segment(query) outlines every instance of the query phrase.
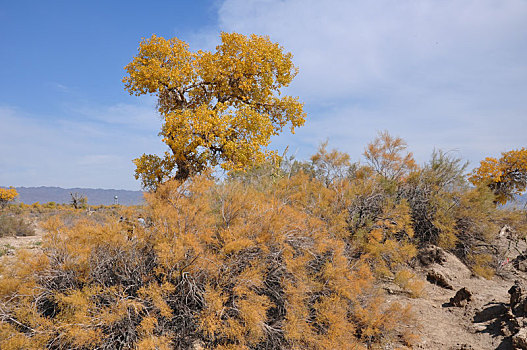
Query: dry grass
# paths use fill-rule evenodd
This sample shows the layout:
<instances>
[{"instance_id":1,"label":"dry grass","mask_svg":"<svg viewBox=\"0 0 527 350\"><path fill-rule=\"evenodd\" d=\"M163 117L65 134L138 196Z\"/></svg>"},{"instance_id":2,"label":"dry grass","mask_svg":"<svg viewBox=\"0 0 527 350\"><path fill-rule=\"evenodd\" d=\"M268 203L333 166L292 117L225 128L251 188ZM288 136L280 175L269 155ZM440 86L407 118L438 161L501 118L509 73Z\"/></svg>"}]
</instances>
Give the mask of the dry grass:
<instances>
[{"instance_id":1,"label":"dry grass","mask_svg":"<svg viewBox=\"0 0 527 350\"><path fill-rule=\"evenodd\" d=\"M35 229L32 224L28 222L28 220L21 216L17 215L1 214L0 217L0 237L32 236L36 235L35 234Z\"/></svg>"}]
</instances>

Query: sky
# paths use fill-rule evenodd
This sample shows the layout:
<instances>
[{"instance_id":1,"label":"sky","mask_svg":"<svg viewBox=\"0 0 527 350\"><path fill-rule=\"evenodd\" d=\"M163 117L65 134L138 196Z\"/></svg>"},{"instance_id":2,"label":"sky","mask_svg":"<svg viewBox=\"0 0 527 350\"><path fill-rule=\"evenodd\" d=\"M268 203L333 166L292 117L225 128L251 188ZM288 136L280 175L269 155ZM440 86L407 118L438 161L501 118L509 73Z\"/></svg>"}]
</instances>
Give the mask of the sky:
<instances>
[{"instance_id":1,"label":"sky","mask_svg":"<svg viewBox=\"0 0 527 350\"><path fill-rule=\"evenodd\" d=\"M215 50L221 31L265 35L291 53L299 74L285 92L303 100L307 114L306 124L293 135L288 132L273 138L271 147L282 153L286 147L298 159L306 160L315 153L319 144L327 140L330 147L349 153L353 161L363 161L364 147L383 129L406 140L418 163L426 163L434 149L441 149L469 161L473 168L486 156L499 157L502 152L527 146L527 0L243 0L59 1L0 0L0 186L49 186L105 188L139 190L140 182L134 179L133 159L144 153L164 153L165 147L158 135L162 122L155 109L155 98L151 96L130 96L123 88L124 67L136 54L140 40L154 34L167 38L176 37L189 43L192 50Z\"/></svg>"}]
</instances>

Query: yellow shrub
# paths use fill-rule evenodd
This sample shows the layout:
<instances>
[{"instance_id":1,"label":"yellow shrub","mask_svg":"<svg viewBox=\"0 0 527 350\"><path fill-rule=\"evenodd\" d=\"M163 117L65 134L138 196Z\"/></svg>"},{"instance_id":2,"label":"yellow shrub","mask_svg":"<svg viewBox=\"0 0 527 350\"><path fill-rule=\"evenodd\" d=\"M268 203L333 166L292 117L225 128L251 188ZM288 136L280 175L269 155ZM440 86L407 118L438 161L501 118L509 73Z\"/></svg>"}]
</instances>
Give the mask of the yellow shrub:
<instances>
[{"instance_id":1,"label":"yellow shrub","mask_svg":"<svg viewBox=\"0 0 527 350\"><path fill-rule=\"evenodd\" d=\"M406 203L392 204L383 211L394 220L376 220L383 237L374 244L383 246L380 253L364 251L357 257L353 252L370 244L369 239L355 246L348 233L345 218L348 188L342 183L335 187L327 187L317 180L302 182L303 174L259 190L236 180L215 185L206 175L183 183L169 182L147 196L148 206L143 212L150 224L130 226L110 215L104 224L76 212L63 217L67 222L54 218L45 223L48 233L43 244L45 255L19 255L17 268L0 271L0 306L11 319L0 319L1 337L28 348L44 348L51 343L62 348L118 347L124 340L128 346L140 348L187 348L199 344L208 349L289 348L293 349L362 348L371 345L397 342L411 327L410 318L401 318L410 311L400 305L384 303L384 298L376 283L377 271L371 262L385 260L389 269L399 268L415 251L406 240L411 236ZM13 328L11 318L24 326ZM297 187L310 188L308 192L300 192ZM318 197L315 192L324 188L322 195Z\"/></svg>"}]
</instances>

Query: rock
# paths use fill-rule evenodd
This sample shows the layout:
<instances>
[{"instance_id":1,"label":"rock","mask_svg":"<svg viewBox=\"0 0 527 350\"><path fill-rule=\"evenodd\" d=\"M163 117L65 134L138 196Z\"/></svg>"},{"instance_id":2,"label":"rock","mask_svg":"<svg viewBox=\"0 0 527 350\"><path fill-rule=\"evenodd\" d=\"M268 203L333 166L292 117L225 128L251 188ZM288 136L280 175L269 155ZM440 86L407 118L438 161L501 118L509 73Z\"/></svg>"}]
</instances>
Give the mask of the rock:
<instances>
[{"instance_id":1,"label":"rock","mask_svg":"<svg viewBox=\"0 0 527 350\"><path fill-rule=\"evenodd\" d=\"M472 293L469 291L464 287L462 288L456 292L455 296L450 299L450 303L451 305L459 307L464 306L469 302L471 301Z\"/></svg>"},{"instance_id":2,"label":"rock","mask_svg":"<svg viewBox=\"0 0 527 350\"><path fill-rule=\"evenodd\" d=\"M527 296L522 294L522 287L519 281L517 279L514 284L508 291L510 295L510 308L514 314L514 315L523 317L527 315Z\"/></svg>"},{"instance_id":3,"label":"rock","mask_svg":"<svg viewBox=\"0 0 527 350\"><path fill-rule=\"evenodd\" d=\"M517 269L520 271L525 272L527 272L527 260L520 260L522 261L518 261L517 265Z\"/></svg>"},{"instance_id":4,"label":"rock","mask_svg":"<svg viewBox=\"0 0 527 350\"><path fill-rule=\"evenodd\" d=\"M391 288L388 287L385 289L388 294L393 295L397 293L396 291Z\"/></svg>"},{"instance_id":5,"label":"rock","mask_svg":"<svg viewBox=\"0 0 527 350\"><path fill-rule=\"evenodd\" d=\"M202 341L198 340L197 340L193 342L192 346L192 350L202 350L204 349L204 345Z\"/></svg>"},{"instance_id":6,"label":"rock","mask_svg":"<svg viewBox=\"0 0 527 350\"><path fill-rule=\"evenodd\" d=\"M514 318L516 319L511 320L511 321L509 325L510 330L511 328L511 331L513 334L518 332L522 329L519 323L518 319Z\"/></svg>"},{"instance_id":7,"label":"rock","mask_svg":"<svg viewBox=\"0 0 527 350\"><path fill-rule=\"evenodd\" d=\"M521 328L516 334L512 336L512 341L513 349L522 349L527 350L527 328Z\"/></svg>"},{"instance_id":8,"label":"rock","mask_svg":"<svg viewBox=\"0 0 527 350\"><path fill-rule=\"evenodd\" d=\"M418 254L418 258L420 262L423 266L427 266L436 263L442 265L446 260L446 256L444 250L436 246L432 245L429 245L424 248L420 250Z\"/></svg>"},{"instance_id":9,"label":"rock","mask_svg":"<svg viewBox=\"0 0 527 350\"><path fill-rule=\"evenodd\" d=\"M445 276L439 272L434 270L430 271L429 271L426 278L430 283L435 284L443 288L452 290L454 289Z\"/></svg>"},{"instance_id":10,"label":"rock","mask_svg":"<svg viewBox=\"0 0 527 350\"><path fill-rule=\"evenodd\" d=\"M467 344L458 344L455 346L450 348L450 350L475 350L471 345Z\"/></svg>"},{"instance_id":11,"label":"rock","mask_svg":"<svg viewBox=\"0 0 527 350\"><path fill-rule=\"evenodd\" d=\"M475 332L485 332L483 331L487 330L487 326L484 324L477 324L479 325L474 325L473 328Z\"/></svg>"},{"instance_id":12,"label":"rock","mask_svg":"<svg viewBox=\"0 0 527 350\"><path fill-rule=\"evenodd\" d=\"M512 335L513 334L508 326L508 325L505 321L501 323L501 334L505 337L511 337Z\"/></svg>"},{"instance_id":13,"label":"rock","mask_svg":"<svg viewBox=\"0 0 527 350\"><path fill-rule=\"evenodd\" d=\"M516 269L523 272L527 272L527 255L523 254L521 254L516 257L516 258L512 260L512 266Z\"/></svg>"},{"instance_id":14,"label":"rock","mask_svg":"<svg viewBox=\"0 0 527 350\"><path fill-rule=\"evenodd\" d=\"M510 295L510 307L512 308L517 304L520 302L522 295L522 291L521 286L518 280L516 280L514 284L508 291Z\"/></svg>"},{"instance_id":15,"label":"rock","mask_svg":"<svg viewBox=\"0 0 527 350\"><path fill-rule=\"evenodd\" d=\"M519 332L521 328L519 322L510 309L503 315L503 320L501 324L501 330L503 335L507 337L508 337Z\"/></svg>"},{"instance_id":16,"label":"rock","mask_svg":"<svg viewBox=\"0 0 527 350\"><path fill-rule=\"evenodd\" d=\"M514 308L515 313L519 316L524 317L527 315L527 298L525 297L523 297L517 305L515 309Z\"/></svg>"}]
</instances>

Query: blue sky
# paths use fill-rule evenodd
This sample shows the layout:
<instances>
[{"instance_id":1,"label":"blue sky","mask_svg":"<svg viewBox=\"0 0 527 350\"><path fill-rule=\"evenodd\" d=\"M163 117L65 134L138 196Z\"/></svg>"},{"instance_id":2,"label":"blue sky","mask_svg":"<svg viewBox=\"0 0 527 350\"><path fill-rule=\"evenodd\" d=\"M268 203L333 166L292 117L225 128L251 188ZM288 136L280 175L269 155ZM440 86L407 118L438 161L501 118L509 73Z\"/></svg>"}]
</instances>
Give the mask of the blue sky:
<instances>
[{"instance_id":1,"label":"blue sky","mask_svg":"<svg viewBox=\"0 0 527 350\"><path fill-rule=\"evenodd\" d=\"M328 138L331 146L347 152L359 161L365 145L381 130L403 137L419 162L425 162L434 148L454 151L475 166L484 156L499 156L500 152L527 146L527 0L433 0L411 1L375 0L369 1L315 0L135 1L12 1L0 0L0 186L45 186L139 189L140 185L133 177L132 159L144 153L161 153L165 148L157 135L161 122L155 111L153 98L128 96L122 86L123 68L136 53L140 39L153 34L185 40L195 49L214 49L221 31L264 34L291 51L300 72L287 92L301 98L308 113L307 124L294 135L284 134L274 139L272 146L281 151L286 147L299 158L306 159L315 152L318 144Z\"/></svg>"}]
</instances>

